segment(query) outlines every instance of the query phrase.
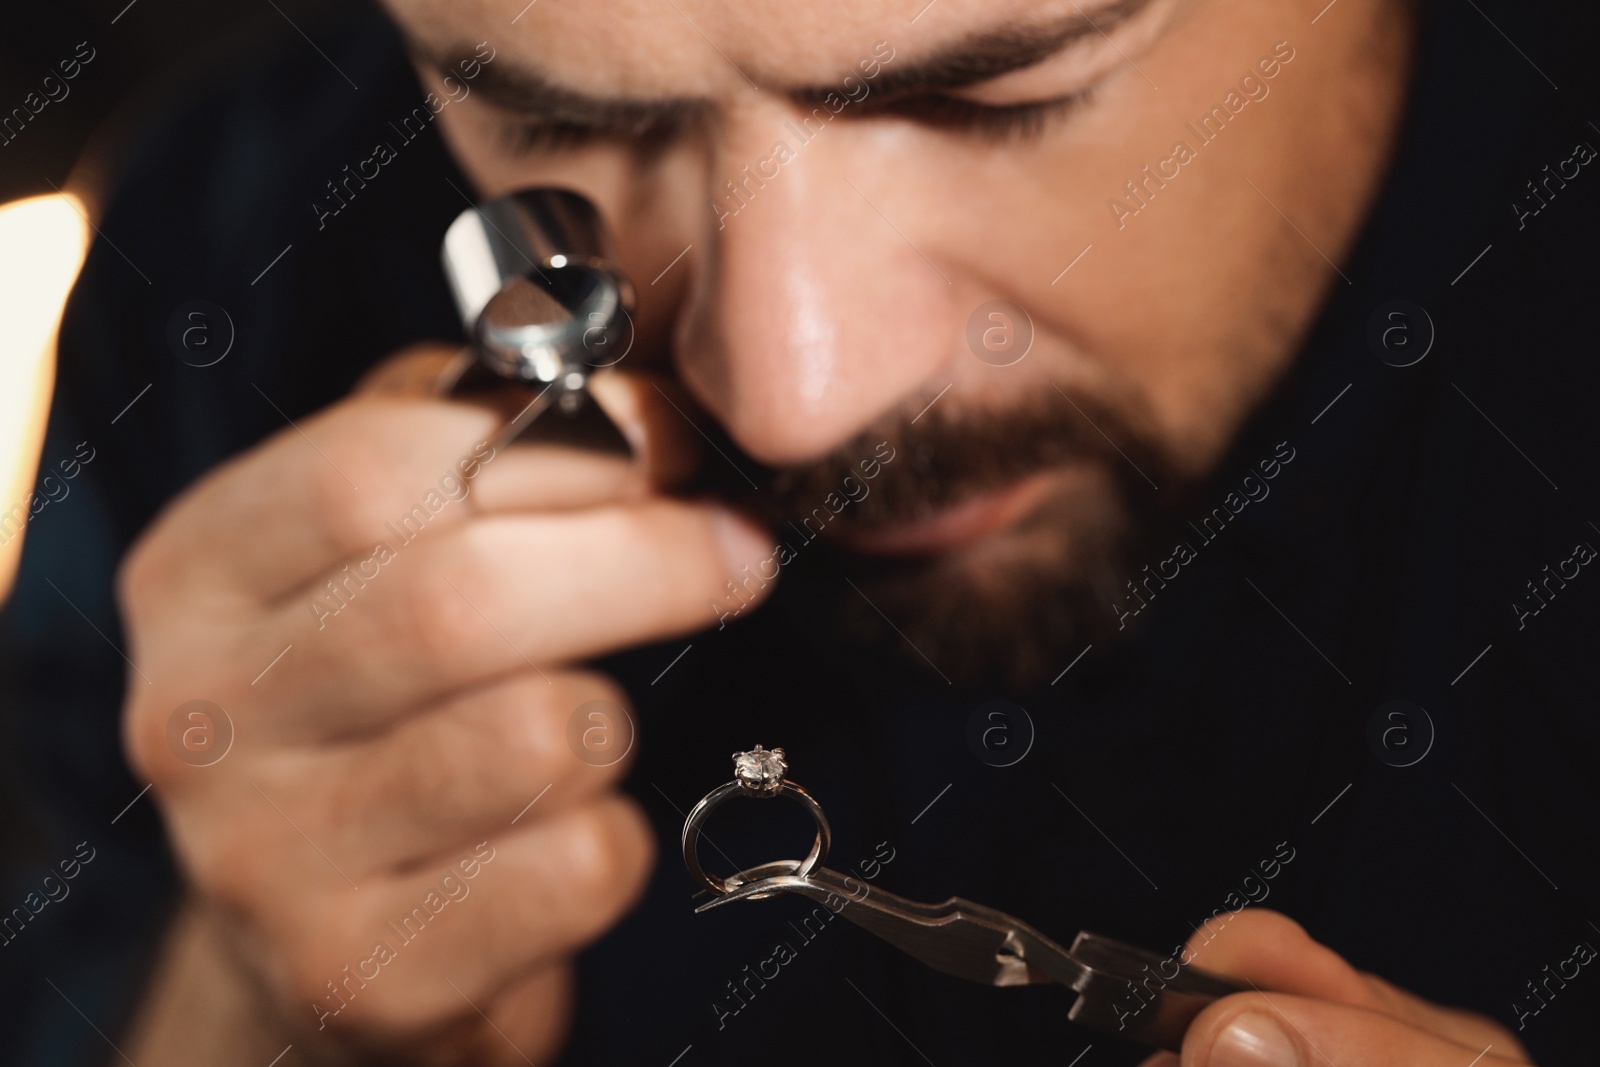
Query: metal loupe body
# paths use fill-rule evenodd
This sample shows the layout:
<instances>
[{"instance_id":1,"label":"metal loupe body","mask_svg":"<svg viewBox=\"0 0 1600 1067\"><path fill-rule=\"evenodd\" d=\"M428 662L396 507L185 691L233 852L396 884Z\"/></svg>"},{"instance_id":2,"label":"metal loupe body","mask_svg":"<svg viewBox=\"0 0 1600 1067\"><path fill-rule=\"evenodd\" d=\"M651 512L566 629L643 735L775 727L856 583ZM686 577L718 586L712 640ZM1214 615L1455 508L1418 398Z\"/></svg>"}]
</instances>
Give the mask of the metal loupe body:
<instances>
[{"instance_id":1,"label":"metal loupe body","mask_svg":"<svg viewBox=\"0 0 1600 1067\"><path fill-rule=\"evenodd\" d=\"M581 391L591 371L617 363L632 345L634 289L616 264L614 247L595 206L574 191L554 188L533 188L490 201L462 212L447 230L442 247L442 261L462 322L471 338L472 359L463 359L460 373L445 386L451 392L479 390L511 382L542 389L537 410L521 422L524 426L557 399L568 414L583 406Z\"/></svg>"}]
</instances>

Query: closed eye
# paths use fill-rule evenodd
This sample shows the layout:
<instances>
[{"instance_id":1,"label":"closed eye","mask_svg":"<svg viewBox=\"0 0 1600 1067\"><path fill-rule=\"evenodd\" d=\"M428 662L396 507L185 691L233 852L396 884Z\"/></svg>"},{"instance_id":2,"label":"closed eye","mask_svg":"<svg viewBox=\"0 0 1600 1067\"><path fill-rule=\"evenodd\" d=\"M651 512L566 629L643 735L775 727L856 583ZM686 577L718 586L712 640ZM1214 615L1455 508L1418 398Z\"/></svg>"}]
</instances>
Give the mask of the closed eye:
<instances>
[{"instance_id":1,"label":"closed eye","mask_svg":"<svg viewBox=\"0 0 1600 1067\"><path fill-rule=\"evenodd\" d=\"M880 105L873 113L896 115L929 127L968 135L986 141L1034 141L1048 130L1054 122L1090 102L1092 98L1092 89L1049 100L999 105L977 103L952 96L934 95L903 99Z\"/></svg>"},{"instance_id":2,"label":"closed eye","mask_svg":"<svg viewBox=\"0 0 1600 1067\"><path fill-rule=\"evenodd\" d=\"M690 121L673 119L640 122L609 128L587 124L545 119L516 119L504 126L503 145L513 158L535 153L577 149L604 142L625 144L646 156L662 149L684 132Z\"/></svg>"},{"instance_id":3,"label":"closed eye","mask_svg":"<svg viewBox=\"0 0 1600 1067\"><path fill-rule=\"evenodd\" d=\"M513 121L504 127L504 147L510 156L519 157L542 151L553 151L581 147L595 140L596 131L591 127L566 123L538 121Z\"/></svg>"},{"instance_id":4,"label":"closed eye","mask_svg":"<svg viewBox=\"0 0 1600 1067\"><path fill-rule=\"evenodd\" d=\"M857 111L858 116L892 115L932 128L965 135L989 142L1034 141L1044 134L1054 122L1092 101L1092 89L1049 100L1002 105L982 104L947 95L926 95L879 104ZM640 123L625 129L602 129L592 125L546 120L517 121L506 125L505 148L514 157L535 153L577 149L604 141L624 143L645 153L661 149L681 134L688 123L684 121ZM848 110L839 117L850 118Z\"/></svg>"}]
</instances>

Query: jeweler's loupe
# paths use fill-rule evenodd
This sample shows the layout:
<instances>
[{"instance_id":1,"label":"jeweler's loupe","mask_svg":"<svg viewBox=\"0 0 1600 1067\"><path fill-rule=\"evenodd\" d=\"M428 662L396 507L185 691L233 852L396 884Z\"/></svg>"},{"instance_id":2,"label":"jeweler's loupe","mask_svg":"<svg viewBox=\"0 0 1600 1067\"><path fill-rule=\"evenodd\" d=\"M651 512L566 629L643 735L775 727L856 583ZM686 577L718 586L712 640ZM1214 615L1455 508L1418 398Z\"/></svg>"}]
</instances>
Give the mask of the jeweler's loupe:
<instances>
[{"instance_id":1,"label":"jeweler's loupe","mask_svg":"<svg viewBox=\"0 0 1600 1067\"><path fill-rule=\"evenodd\" d=\"M598 447L621 444L621 436L602 415L597 420L584 391L591 372L621 362L633 344L634 289L617 264L614 245L595 206L580 194L560 188L532 188L482 203L462 212L447 230L440 255L470 345L440 383L440 391L455 395L514 389L526 390L527 404L499 436L509 442L552 406L586 429Z\"/></svg>"}]
</instances>

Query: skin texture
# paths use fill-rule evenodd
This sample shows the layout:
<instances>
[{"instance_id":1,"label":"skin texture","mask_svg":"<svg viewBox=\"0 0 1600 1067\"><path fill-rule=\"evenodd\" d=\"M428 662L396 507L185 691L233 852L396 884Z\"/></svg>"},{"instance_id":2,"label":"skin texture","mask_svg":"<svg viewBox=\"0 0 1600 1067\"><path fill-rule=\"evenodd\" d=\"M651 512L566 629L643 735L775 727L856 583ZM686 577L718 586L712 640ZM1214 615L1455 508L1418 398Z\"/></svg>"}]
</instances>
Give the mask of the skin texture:
<instances>
[{"instance_id":1,"label":"skin texture","mask_svg":"<svg viewBox=\"0 0 1600 1067\"><path fill-rule=\"evenodd\" d=\"M1073 4L940 0L920 13L878 4L583 2L392 0L427 85L452 95L439 127L483 197L534 184L566 184L595 200L619 236L622 265L640 286L639 342L626 372L597 376L594 394L637 447L632 463L549 446L505 448L331 619L308 606L499 423L495 412L423 395L447 352L407 352L347 399L214 471L161 515L125 561L118 588L135 662L124 735L134 769L151 782L191 891L127 1048L136 1063L268 1062L289 1042L315 1062L542 1063L558 1048L572 1004L570 957L630 907L654 857L643 818L614 788L626 765L590 766L566 743L570 716L589 699L626 704L615 684L580 665L609 650L702 628L724 582L771 553L769 536L721 506L668 495L693 465L694 433L663 398L700 406L744 453L802 484L883 430L932 457L925 484L949 485L951 440L992 461L1003 426L1053 390L1078 408L1032 412L1080 444L1029 472L976 462L961 484L973 493L1033 476L999 529L948 544L924 563L993 608L1046 570L1091 585L1133 511L1121 489L1128 450L1179 484L1204 473L1289 361L1377 189L1402 95L1409 29L1389 0L1344 0L1322 20L1277 0L1158 0L1127 20L1101 2L1083 8L1113 37L959 89L965 103L999 107L1090 91L1087 103L1038 125L1036 136L993 136L897 110L846 109L734 213L721 191L804 115L787 90L837 84L885 42L884 79L979 31L1059 20ZM1333 1061L1458 1065L1495 1037L1488 1064L1518 1053L1508 1036L1362 977L1283 920L1256 912L1203 950L1202 966L1258 981ZM488 74L519 64L571 92L688 102L667 131L550 142L532 155L505 147L522 118L493 103ZM1129 219L1107 204L1277 49L1271 86ZM213 695L236 725L233 750L209 768L189 765L168 741L171 711L196 691ZM1038 336L1024 360L1003 368L975 357L964 336L975 308L999 298L1027 308ZM436 912L445 934L405 944L365 986L342 982L453 869L470 891ZM1223 1000L1193 1028L1183 1063L1227 1065L1216 1037L1252 1000ZM433 68L483 41L493 54L464 93ZM879 516L878 534L917 518L917 494L901 483L899 508Z\"/></svg>"},{"instance_id":2,"label":"skin texture","mask_svg":"<svg viewBox=\"0 0 1600 1067\"><path fill-rule=\"evenodd\" d=\"M838 83L881 40L896 52L888 71L980 27L1071 13L1072 5L940 1L909 29L899 12L851 5L793 26L783 4L693 5L684 11L718 43L715 50L685 20L646 1L608 4L605 34L593 33L591 9L574 3L539 4L508 28L500 4L448 5L448 30L433 23L446 7L419 0L394 0L401 23L439 52L485 39L505 61L537 66L551 80L580 91L650 97L703 95L716 104L709 131L687 133L642 165L629 145L600 141L517 158L499 145L506 119L481 92L440 115L447 142L486 196L542 182L576 187L598 202L619 236L625 268L649 280L692 243L675 272L642 290L645 323L676 322L672 352L678 374L751 456L777 465L814 459L884 414L925 401L954 379L953 406L1014 398L1050 380L1100 383L1110 402L1141 410L1179 463L1200 470L1215 460L1241 415L1262 395L1334 274L1313 245L1337 262L1374 190L1396 106L1406 35L1391 5L1367 0L1311 39L1301 13L1254 0L1153 3L1120 33L1155 38L1134 59L1159 92L1103 43L1081 62L1051 61L965 95L1010 104L1095 87L1099 98L1029 140L992 141L889 117L839 121L720 229L710 203L721 182L762 157L803 112L775 92L789 86ZM1272 93L1155 198L1148 213L1119 230L1106 202L1181 139L1199 140L1185 129L1285 39L1296 56L1269 85ZM1040 332L1032 357L1005 375L973 359L962 338L970 310L995 297L1028 307ZM1087 243L1096 246L1065 283L1050 284ZM1282 208L1311 242L1301 241L1261 194Z\"/></svg>"},{"instance_id":3,"label":"skin texture","mask_svg":"<svg viewBox=\"0 0 1600 1067\"><path fill-rule=\"evenodd\" d=\"M1429 1003L1372 975L1359 972L1330 949L1313 941L1295 921L1267 909L1255 908L1219 915L1186 943L1194 966L1258 986L1258 990L1223 998L1204 1010L1189 1027L1180 1056L1164 1052L1145 1060L1143 1067L1306 1067L1331 1061L1389 1067L1473 1062L1498 1066L1529 1063L1521 1045L1507 1029L1478 1016Z\"/></svg>"},{"instance_id":4,"label":"skin texture","mask_svg":"<svg viewBox=\"0 0 1600 1067\"><path fill-rule=\"evenodd\" d=\"M1100 624L1121 581L1116 550L1214 465L1244 418L1280 375L1326 292L1380 181L1406 75L1410 25L1394 0L1355 0L1311 27L1308 13L1263 0L1154 0L1129 14L1109 3L1078 5L1102 30L1031 67L943 94L993 109L1088 94L1078 105L1038 119L1032 134L923 120L887 103L890 80L981 33L1079 18L1071 1L940 0L916 18L887 5L836 5L799 12L781 3L663 5L654 0L608 3L601 34L592 5L542 1L511 22L503 4L390 0L415 49L425 86L455 99L436 120L449 146L485 197L544 183L576 188L596 202L618 237L623 268L641 284L640 345L631 365L667 365L749 459L793 471L843 471L870 441L1001 461L1017 452L1007 424L1024 411L1063 439L1065 455L993 473L990 491L1042 472L1048 488L1010 529L925 554L911 581L876 587L899 607L909 638L946 668L962 649L976 649L975 674L1013 648L1036 661L1030 635ZM524 69L565 90L618 101L688 100L696 114L657 138L590 132L518 139L530 124L498 87ZM981 306L998 299L1026 309L1035 337L1024 359L1007 367L977 359L966 335ZM948 462L889 469L885 479L909 505L883 522L894 529L917 517L916 494L956 481ZM811 111L790 95L805 86L832 87L853 99L807 143L792 132ZM1025 607L1073 601L1087 586L1096 593L1068 624L1042 628ZM1231 93L1238 111L1208 145L1193 128ZM469 80L451 56L494 56ZM863 79L861 62L888 56L875 79ZM1162 168L1181 140L1195 158ZM767 165L780 141L794 154L787 163ZM1126 191L1142 181L1144 208Z\"/></svg>"},{"instance_id":5,"label":"skin texture","mask_svg":"<svg viewBox=\"0 0 1600 1067\"><path fill-rule=\"evenodd\" d=\"M151 781L193 896L175 928L132 1045L153 1062L202 1063L289 1040L330 1062L519 1062L552 1054L570 1007L569 955L633 903L655 851L642 815L613 789L628 761L593 766L568 743L571 717L591 700L608 701L623 731L627 698L610 680L572 665L608 649L701 627L706 601L762 547L748 523L717 507L670 502L657 489L681 464L683 426L660 393L643 380L597 380L593 395L645 447L634 461L521 444L503 456L476 449L504 420L488 409L389 391L426 377L449 353L428 349L403 355L360 394L301 424L314 450L291 429L210 474L157 521L125 561L118 589L134 647L150 683L136 675L124 722L131 764ZM388 522L418 501L466 456L481 456L468 492L435 513L424 537L400 545L333 618L309 609L347 564L369 559ZM196 687L215 696L237 731L228 754L210 766L185 763L169 732L169 717ZM434 917L407 943L392 928L421 905ZM571 568L504 568L504 559L568 558ZM389 943L394 959L372 963L378 941ZM197 1023L196 996L218 1009ZM266 675L260 669L288 645L294 646Z\"/></svg>"}]
</instances>

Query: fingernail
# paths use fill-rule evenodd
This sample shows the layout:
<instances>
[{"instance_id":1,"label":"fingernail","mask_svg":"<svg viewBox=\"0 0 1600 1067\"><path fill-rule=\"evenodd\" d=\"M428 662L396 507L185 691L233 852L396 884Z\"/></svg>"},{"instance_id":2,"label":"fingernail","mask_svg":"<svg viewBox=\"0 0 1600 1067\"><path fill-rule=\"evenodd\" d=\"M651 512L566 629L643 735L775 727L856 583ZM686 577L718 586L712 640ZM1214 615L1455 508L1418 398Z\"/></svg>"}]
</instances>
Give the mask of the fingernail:
<instances>
[{"instance_id":1,"label":"fingernail","mask_svg":"<svg viewBox=\"0 0 1600 1067\"><path fill-rule=\"evenodd\" d=\"M1209 1067L1298 1067L1299 1061L1297 1048L1283 1028L1273 1018L1261 1013L1252 1011L1243 1013L1225 1028L1215 1041L1208 1061Z\"/></svg>"},{"instance_id":2,"label":"fingernail","mask_svg":"<svg viewBox=\"0 0 1600 1067\"><path fill-rule=\"evenodd\" d=\"M723 557L730 571L736 573L748 565L752 566L772 554L773 548L770 537L765 530L737 513L726 509L717 509L712 518L713 532Z\"/></svg>"}]
</instances>

